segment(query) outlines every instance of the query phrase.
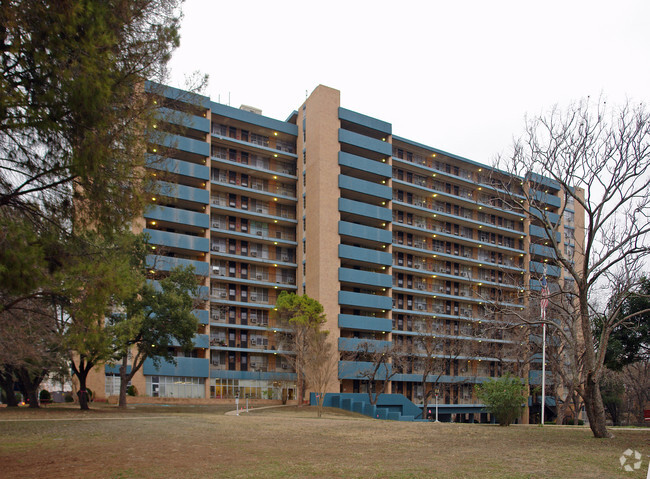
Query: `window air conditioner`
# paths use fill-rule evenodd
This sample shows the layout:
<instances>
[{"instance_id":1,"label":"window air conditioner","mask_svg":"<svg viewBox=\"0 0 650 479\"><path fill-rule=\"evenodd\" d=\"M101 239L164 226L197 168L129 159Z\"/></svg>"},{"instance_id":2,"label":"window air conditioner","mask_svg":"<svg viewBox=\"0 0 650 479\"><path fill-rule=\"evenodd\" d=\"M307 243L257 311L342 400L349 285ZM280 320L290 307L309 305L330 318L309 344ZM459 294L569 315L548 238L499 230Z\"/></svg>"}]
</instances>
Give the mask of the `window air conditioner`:
<instances>
[{"instance_id":1,"label":"window air conditioner","mask_svg":"<svg viewBox=\"0 0 650 479\"><path fill-rule=\"evenodd\" d=\"M252 294L250 296L250 300L253 301L257 301L257 296Z\"/></svg>"},{"instance_id":2,"label":"window air conditioner","mask_svg":"<svg viewBox=\"0 0 650 479\"><path fill-rule=\"evenodd\" d=\"M288 368L287 364L282 364L282 369L288 369Z\"/></svg>"},{"instance_id":3,"label":"window air conditioner","mask_svg":"<svg viewBox=\"0 0 650 479\"><path fill-rule=\"evenodd\" d=\"M222 298L226 298L226 294L225 292L221 292L220 294L219 292L219 297Z\"/></svg>"},{"instance_id":4,"label":"window air conditioner","mask_svg":"<svg viewBox=\"0 0 650 479\"><path fill-rule=\"evenodd\" d=\"M425 285L421 284L419 286L418 284L418 289L423 290L425 289Z\"/></svg>"},{"instance_id":5,"label":"window air conditioner","mask_svg":"<svg viewBox=\"0 0 650 479\"><path fill-rule=\"evenodd\" d=\"M258 231L256 233L258 236L262 236L263 232L262 231Z\"/></svg>"},{"instance_id":6,"label":"window air conditioner","mask_svg":"<svg viewBox=\"0 0 650 479\"><path fill-rule=\"evenodd\" d=\"M257 274L256 277L257 280L261 280L263 279L263 275L261 274Z\"/></svg>"},{"instance_id":7,"label":"window air conditioner","mask_svg":"<svg viewBox=\"0 0 650 479\"><path fill-rule=\"evenodd\" d=\"M256 211L258 213L263 213L263 209L261 208L257 208Z\"/></svg>"},{"instance_id":8,"label":"window air conditioner","mask_svg":"<svg viewBox=\"0 0 650 479\"><path fill-rule=\"evenodd\" d=\"M421 265L420 264L416 264L414 265L415 269L420 269L421 267Z\"/></svg>"},{"instance_id":9,"label":"window air conditioner","mask_svg":"<svg viewBox=\"0 0 650 479\"><path fill-rule=\"evenodd\" d=\"M258 321L256 316L252 316L250 320L251 323L253 324L257 324Z\"/></svg>"},{"instance_id":10,"label":"window air conditioner","mask_svg":"<svg viewBox=\"0 0 650 479\"><path fill-rule=\"evenodd\" d=\"M418 304L417 307L418 310L424 310L424 305L420 304Z\"/></svg>"},{"instance_id":11,"label":"window air conditioner","mask_svg":"<svg viewBox=\"0 0 650 479\"><path fill-rule=\"evenodd\" d=\"M252 346L253 345L256 345L256 340L255 338L251 338L250 342Z\"/></svg>"},{"instance_id":12,"label":"window air conditioner","mask_svg":"<svg viewBox=\"0 0 650 479\"><path fill-rule=\"evenodd\" d=\"M287 262L289 261L289 257L287 256L282 256L282 261Z\"/></svg>"}]
</instances>

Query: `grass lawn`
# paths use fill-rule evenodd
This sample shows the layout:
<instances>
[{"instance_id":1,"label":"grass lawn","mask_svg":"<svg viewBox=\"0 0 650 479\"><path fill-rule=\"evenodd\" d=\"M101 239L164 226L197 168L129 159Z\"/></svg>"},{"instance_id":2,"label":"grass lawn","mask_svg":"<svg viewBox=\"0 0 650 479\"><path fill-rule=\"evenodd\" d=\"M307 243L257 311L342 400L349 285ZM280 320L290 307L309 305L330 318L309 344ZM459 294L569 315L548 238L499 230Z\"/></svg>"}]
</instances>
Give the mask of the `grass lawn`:
<instances>
[{"instance_id":1,"label":"grass lawn","mask_svg":"<svg viewBox=\"0 0 650 479\"><path fill-rule=\"evenodd\" d=\"M317 477L401 478L416 477L538 478L543 477L572 478L646 478L650 456L650 431L617 428L614 439L595 440L588 429L526 426L501 427L488 425L416 423L378 421L330 408L322 419L316 419L315 409L290 407L261 410L238 416L223 415L233 406L158 406L138 405L123 411L104 405L93 405L93 410L84 412L66 406L49 406L43 410L0 409L0 477L43 478L91 477L96 478L169 478L252 477L256 478ZM624 472L618 458L629 448L643 453L641 470Z\"/></svg>"}]
</instances>

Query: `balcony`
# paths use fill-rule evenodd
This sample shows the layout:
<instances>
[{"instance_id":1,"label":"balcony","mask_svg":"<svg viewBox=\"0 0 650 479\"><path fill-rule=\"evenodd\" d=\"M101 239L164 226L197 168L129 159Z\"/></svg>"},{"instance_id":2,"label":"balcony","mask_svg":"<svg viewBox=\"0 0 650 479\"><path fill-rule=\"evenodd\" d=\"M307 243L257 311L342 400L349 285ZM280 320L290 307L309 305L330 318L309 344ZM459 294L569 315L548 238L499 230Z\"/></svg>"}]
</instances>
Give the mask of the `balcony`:
<instances>
[{"instance_id":1,"label":"balcony","mask_svg":"<svg viewBox=\"0 0 650 479\"><path fill-rule=\"evenodd\" d=\"M356 239L360 239L381 244L391 244L392 236L390 231L363 225L343 221L339 221L338 231L340 235L350 237Z\"/></svg>"},{"instance_id":2,"label":"balcony","mask_svg":"<svg viewBox=\"0 0 650 479\"><path fill-rule=\"evenodd\" d=\"M374 369L374 364L370 362L344 361L339 361L338 375L339 379L358 379L364 377L364 371ZM382 379L386 377L386 369L391 367L390 363L385 366L381 365L375 378L378 379Z\"/></svg>"},{"instance_id":3,"label":"balcony","mask_svg":"<svg viewBox=\"0 0 650 479\"><path fill-rule=\"evenodd\" d=\"M392 265L392 257L390 253L352 246L340 244L339 247L339 258L352 260L360 262L371 263L379 265L388 266Z\"/></svg>"},{"instance_id":4,"label":"balcony","mask_svg":"<svg viewBox=\"0 0 650 479\"><path fill-rule=\"evenodd\" d=\"M540 220L541 221L553 226L560 224L560 218L558 214L546 211L542 211L537 208L531 207L529 210L531 216ZM543 218L547 218L547 222L545 219Z\"/></svg>"},{"instance_id":5,"label":"balcony","mask_svg":"<svg viewBox=\"0 0 650 479\"><path fill-rule=\"evenodd\" d=\"M208 229L209 227L209 215L204 213L200 213L182 209L164 206L159 206L149 204L144 214L144 218L174 223Z\"/></svg>"},{"instance_id":6,"label":"balcony","mask_svg":"<svg viewBox=\"0 0 650 479\"><path fill-rule=\"evenodd\" d=\"M548 258L555 259L556 257L555 251L550 247L542 245L534 244L530 244L530 251L531 255L542 256Z\"/></svg>"},{"instance_id":7,"label":"balcony","mask_svg":"<svg viewBox=\"0 0 650 479\"><path fill-rule=\"evenodd\" d=\"M161 141L163 146L181 151L198 155L202 157L208 157L210 154L210 144L204 141L188 138L180 135L166 134Z\"/></svg>"},{"instance_id":8,"label":"balcony","mask_svg":"<svg viewBox=\"0 0 650 479\"><path fill-rule=\"evenodd\" d=\"M199 322L199 324L205 325L209 324L209 311L205 310L193 310L192 312L197 318Z\"/></svg>"},{"instance_id":9,"label":"balcony","mask_svg":"<svg viewBox=\"0 0 650 479\"><path fill-rule=\"evenodd\" d=\"M346 213L365 217L385 222L392 222L392 213L390 209L344 198L339 198L339 212Z\"/></svg>"},{"instance_id":10,"label":"balcony","mask_svg":"<svg viewBox=\"0 0 650 479\"><path fill-rule=\"evenodd\" d=\"M189 377L198 377L205 378L209 377L209 359L199 358L175 357L176 364L162 361L160 367L156 368L151 358L147 358L144 362L143 367L143 374L149 376L153 375Z\"/></svg>"},{"instance_id":11,"label":"balcony","mask_svg":"<svg viewBox=\"0 0 650 479\"><path fill-rule=\"evenodd\" d=\"M174 268L180 266L194 266L195 274L201 276L209 276L209 263L202 261L192 260L173 257L154 255L147 255L146 262L148 268L154 268L159 271L169 271Z\"/></svg>"},{"instance_id":12,"label":"balcony","mask_svg":"<svg viewBox=\"0 0 650 479\"><path fill-rule=\"evenodd\" d=\"M542 227L530 224L529 228L529 232L531 236L534 236L539 238L546 239L548 238L548 236L545 229ZM559 232L556 232L556 242L559 243L561 239L561 236Z\"/></svg>"},{"instance_id":13,"label":"balcony","mask_svg":"<svg viewBox=\"0 0 650 479\"><path fill-rule=\"evenodd\" d=\"M194 251L203 252L207 253L209 250L209 239L200 237L151 229L146 228L142 231L149 235L149 243L151 244Z\"/></svg>"},{"instance_id":14,"label":"balcony","mask_svg":"<svg viewBox=\"0 0 650 479\"><path fill-rule=\"evenodd\" d=\"M351 168L366 173L377 175L381 177L388 178L391 176L391 167L389 164L364 158L356 155L340 151L338 155L339 157L339 165L345 167Z\"/></svg>"},{"instance_id":15,"label":"balcony","mask_svg":"<svg viewBox=\"0 0 650 479\"><path fill-rule=\"evenodd\" d=\"M390 341L354 338L344 338L340 337L338 341L338 351L356 351L360 350L359 347L370 352L379 352L388 350L392 344Z\"/></svg>"},{"instance_id":16,"label":"balcony","mask_svg":"<svg viewBox=\"0 0 650 479\"><path fill-rule=\"evenodd\" d=\"M160 190L159 195L182 200L184 200L199 203L205 205L207 205L209 201L209 193L207 190L161 181L159 181Z\"/></svg>"},{"instance_id":17,"label":"balcony","mask_svg":"<svg viewBox=\"0 0 650 479\"><path fill-rule=\"evenodd\" d=\"M374 130L387 135L390 135L392 131L392 125L387 122L340 107L338 110L339 119Z\"/></svg>"},{"instance_id":18,"label":"balcony","mask_svg":"<svg viewBox=\"0 0 650 479\"><path fill-rule=\"evenodd\" d=\"M339 128L338 138L340 143L349 145L384 155L388 157L392 155L392 148L391 144L385 141L378 140L370 137Z\"/></svg>"},{"instance_id":19,"label":"balcony","mask_svg":"<svg viewBox=\"0 0 650 479\"><path fill-rule=\"evenodd\" d=\"M392 298L387 296L383 296L363 293L359 293L347 291L338 291L338 301L340 305L369 309L382 310L390 310L392 307Z\"/></svg>"},{"instance_id":20,"label":"balcony","mask_svg":"<svg viewBox=\"0 0 650 479\"><path fill-rule=\"evenodd\" d=\"M390 332L392 329L392 320L385 318L381 318L369 316L346 314L338 314L338 324L339 328L342 328L358 330L373 331Z\"/></svg>"},{"instance_id":21,"label":"balcony","mask_svg":"<svg viewBox=\"0 0 650 479\"><path fill-rule=\"evenodd\" d=\"M156 117L161 121L168 123L185 127L206 133L208 133L210 129L210 121L206 118L190 114L164 107L160 107L156 112Z\"/></svg>"},{"instance_id":22,"label":"balcony","mask_svg":"<svg viewBox=\"0 0 650 479\"><path fill-rule=\"evenodd\" d=\"M530 273L542 275L544 271L544 263L532 261L530 263ZM558 277L560 276L560 268L557 266L547 265L547 276Z\"/></svg>"},{"instance_id":23,"label":"balcony","mask_svg":"<svg viewBox=\"0 0 650 479\"><path fill-rule=\"evenodd\" d=\"M552 206L556 208L561 208L561 199L556 196L548 194L540 190L534 192L533 199L534 201L543 203Z\"/></svg>"},{"instance_id":24,"label":"balcony","mask_svg":"<svg viewBox=\"0 0 650 479\"><path fill-rule=\"evenodd\" d=\"M391 275L347 268L339 268L339 281L346 283L351 283L377 287L390 288L392 279Z\"/></svg>"},{"instance_id":25,"label":"balcony","mask_svg":"<svg viewBox=\"0 0 650 479\"><path fill-rule=\"evenodd\" d=\"M338 184L339 188L357 193L374 197L380 199L388 201L392 200L392 189L387 186L356 178L340 174Z\"/></svg>"},{"instance_id":26,"label":"balcony","mask_svg":"<svg viewBox=\"0 0 650 479\"><path fill-rule=\"evenodd\" d=\"M209 168L205 165L201 165L187 161L170 158L165 158L155 155L147 155L146 165L150 168L175 174L205 180L209 180Z\"/></svg>"}]
</instances>

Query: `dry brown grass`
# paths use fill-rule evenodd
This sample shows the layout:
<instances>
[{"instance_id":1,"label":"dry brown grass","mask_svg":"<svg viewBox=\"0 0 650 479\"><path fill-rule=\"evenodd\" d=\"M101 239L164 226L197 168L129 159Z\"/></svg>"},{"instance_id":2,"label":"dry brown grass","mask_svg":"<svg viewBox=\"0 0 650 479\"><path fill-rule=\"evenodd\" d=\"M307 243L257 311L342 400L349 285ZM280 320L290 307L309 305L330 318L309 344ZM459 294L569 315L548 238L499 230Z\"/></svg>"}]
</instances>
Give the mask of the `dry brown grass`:
<instances>
[{"instance_id":1,"label":"dry brown grass","mask_svg":"<svg viewBox=\"0 0 650 479\"><path fill-rule=\"evenodd\" d=\"M103 406L84 413L72 408L51 407L45 410L0 410L0 477L53 478L82 477L112 478L301 477L377 477L392 478L423 477L536 478L541 477L574 478L645 477L650 451L650 432L637 430L617 430L615 439L595 440L588 429L524 426L500 427L483 425L416 423L377 421L330 408L320 420L311 408L268 409L237 417L223 414L233 407L185 406L158 407L139 405L125 411ZM627 474L620 468L618 458L628 447L644 454L642 470Z\"/></svg>"}]
</instances>

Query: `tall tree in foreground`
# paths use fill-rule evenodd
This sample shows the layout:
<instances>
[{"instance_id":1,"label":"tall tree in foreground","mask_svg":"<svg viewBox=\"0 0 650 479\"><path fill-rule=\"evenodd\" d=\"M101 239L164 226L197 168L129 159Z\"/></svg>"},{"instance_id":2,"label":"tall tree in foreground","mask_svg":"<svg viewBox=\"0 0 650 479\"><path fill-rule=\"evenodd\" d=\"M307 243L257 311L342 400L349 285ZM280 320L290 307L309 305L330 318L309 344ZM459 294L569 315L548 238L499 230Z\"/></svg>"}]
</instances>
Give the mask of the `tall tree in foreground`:
<instances>
[{"instance_id":1,"label":"tall tree in foreground","mask_svg":"<svg viewBox=\"0 0 650 479\"><path fill-rule=\"evenodd\" d=\"M306 380L309 387L314 391L317 401L317 414L319 418L322 416L323 406L326 394L327 388L337 371L338 362L335 356L333 345L328 339L328 332L313 329L309 334L308 347L304 368Z\"/></svg>"},{"instance_id":2,"label":"tall tree in foreground","mask_svg":"<svg viewBox=\"0 0 650 479\"><path fill-rule=\"evenodd\" d=\"M107 318L130 297L134 295L140 288L144 278L139 271L134 270L131 260L134 245L139 243L132 234L108 239L90 232L76 238L74 244L74 253L62 253L60 259L62 264L61 270L56 276L60 279L61 287L56 297L58 312L58 330L62 337L72 372L79 382L79 390L78 395L81 409L88 409L87 376L93 367L112 358L115 353L114 329L107 323Z\"/></svg>"},{"instance_id":3,"label":"tall tree in foreground","mask_svg":"<svg viewBox=\"0 0 650 479\"><path fill-rule=\"evenodd\" d=\"M194 298L198 293L198 284L193 267L178 267L173 269L168 276L158 281L158 288L151 282L144 282L141 288L125 301L124 310L111 315L109 323L115 336L115 345L117 349L115 360L120 364L120 380L119 407L126 408L127 388L128 383L141 368L146 358L151 358L157 367L161 361L176 363L170 348L177 343L184 351L190 351L194 346L193 339L198 327L198 321L192 312L196 305ZM128 370L129 354L132 355L130 372Z\"/></svg>"},{"instance_id":4,"label":"tall tree in foreground","mask_svg":"<svg viewBox=\"0 0 650 479\"><path fill-rule=\"evenodd\" d=\"M287 331L282 338L282 343L291 353L284 355L285 359L290 363L296 372L297 377L298 403L300 407L303 402L305 386L305 367L309 352L313 333L319 331L321 326L326 320L322 305L316 300L306 295L300 296L283 290L278 297L274 310L280 326Z\"/></svg>"},{"instance_id":5,"label":"tall tree in foreground","mask_svg":"<svg viewBox=\"0 0 650 479\"><path fill-rule=\"evenodd\" d=\"M550 295L550 303L567 301L572 304L581 335L573 338L564 336L562 340L575 341L575 347L583 359L583 375L578 391L584 402L591 429L595 437L603 438L611 436L605 424L605 412L599 386L604 370L604 363L610 337L617 327L643 313L621 314L627 299L641 281L641 265L650 253L648 234L650 230L650 116L645 106L627 104L620 108L609 108L605 102L585 100L571 106L565 111L554 108L549 114L528 120L523 137L516 141L512 155L497 162L496 167L513 175L506 186L519 185L524 174L523 198L512 196L511 200L526 210L542 227L556 262L566 270L565 276L571 279L569 286ZM577 220L575 226L575 249L585 255L583 261L555 237L562 227L562 218L578 207L585 208L584 226ZM563 196L557 216L548 212L544 198L545 186L542 177L549 177L560 185ZM596 316L603 319L598 338L594 337L593 320ZM534 321L546 322L549 327L556 327L551 319ZM607 302L597 301L604 294L611 299Z\"/></svg>"}]
</instances>

